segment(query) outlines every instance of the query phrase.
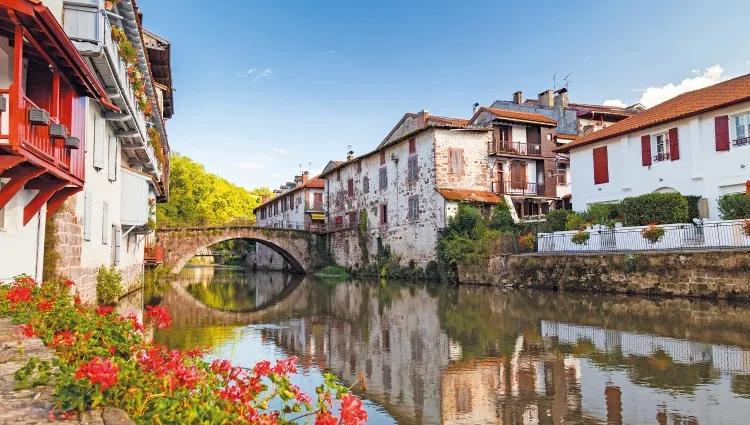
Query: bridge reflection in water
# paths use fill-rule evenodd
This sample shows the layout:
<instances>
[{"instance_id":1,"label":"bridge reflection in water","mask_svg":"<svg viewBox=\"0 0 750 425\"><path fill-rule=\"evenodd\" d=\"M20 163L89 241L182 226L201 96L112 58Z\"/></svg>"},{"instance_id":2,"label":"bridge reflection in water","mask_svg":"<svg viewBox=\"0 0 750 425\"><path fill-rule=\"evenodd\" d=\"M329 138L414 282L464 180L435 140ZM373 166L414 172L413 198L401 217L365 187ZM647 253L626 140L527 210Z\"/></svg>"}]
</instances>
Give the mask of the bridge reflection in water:
<instances>
[{"instance_id":1,"label":"bridge reflection in water","mask_svg":"<svg viewBox=\"0 0 750 425\"><path fill-rule=\"evenodd\" d=\"M684 424L745 423L750 404L750 308L698 301L579 295L469 287L452 288L392 282L321 282L309 277L301 279L277 273L229 272L217 269L198 269L188 272L162 300L174 315L173 331L157 333L156 340L184 347L209 344L216 345L213 354L249 364L260 359L297 355L302 359L302 386L310 392L323 370L333 371L343 382L354 383L364 371L368 390L354 389L367 400L372 423L439 424Z\"/></svg>"}]
</instances>

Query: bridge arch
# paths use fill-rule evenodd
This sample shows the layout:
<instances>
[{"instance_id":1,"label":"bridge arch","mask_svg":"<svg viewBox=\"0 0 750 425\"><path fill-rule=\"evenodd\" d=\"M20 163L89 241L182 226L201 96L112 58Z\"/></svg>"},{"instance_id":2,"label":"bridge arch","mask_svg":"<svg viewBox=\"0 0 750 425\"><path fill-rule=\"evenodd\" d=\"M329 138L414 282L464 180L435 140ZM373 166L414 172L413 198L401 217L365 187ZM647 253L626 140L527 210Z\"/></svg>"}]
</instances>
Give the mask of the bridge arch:
<instances>
[{"instance_id":1,"label":"bridge arch","mask_svg":"<svg viewBox=\"0 0 750 425\"><path fill-rule=\"evenodd\" d=\"M165 262L170 267L173 274L178 274L190 260L199 252L218 243L235 239L244 239L262 243L280 254L287 262L295 273L311 273L316 234L304 231L285 229L274 229L251 227L240 227L220 228L159 229L156 233L160 245L164 247L165 255Z\"/></svg>"}]
</instances>

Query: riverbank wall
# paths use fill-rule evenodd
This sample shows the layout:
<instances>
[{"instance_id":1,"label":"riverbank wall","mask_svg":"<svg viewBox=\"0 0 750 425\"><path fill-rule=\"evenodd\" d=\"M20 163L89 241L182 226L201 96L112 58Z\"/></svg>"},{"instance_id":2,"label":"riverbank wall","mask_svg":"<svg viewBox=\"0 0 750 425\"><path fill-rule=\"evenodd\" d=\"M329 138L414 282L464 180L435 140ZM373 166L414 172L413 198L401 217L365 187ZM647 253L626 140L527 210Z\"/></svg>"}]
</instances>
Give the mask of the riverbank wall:
<instances>
[{"instance_id":1,"label":"riverbank wall","mask_svg":"<svg viewBox=\"0 0 750 425\"><path fill-rule=\"evenodd\" d=\"M728 251L662 252L559 255L503 255L469 264L460 262L458 269L460 283L498 286L546 289L561 291L640 294L740 300L750 300L750 252L746 250Z\"/></svg>"}]
</instances>

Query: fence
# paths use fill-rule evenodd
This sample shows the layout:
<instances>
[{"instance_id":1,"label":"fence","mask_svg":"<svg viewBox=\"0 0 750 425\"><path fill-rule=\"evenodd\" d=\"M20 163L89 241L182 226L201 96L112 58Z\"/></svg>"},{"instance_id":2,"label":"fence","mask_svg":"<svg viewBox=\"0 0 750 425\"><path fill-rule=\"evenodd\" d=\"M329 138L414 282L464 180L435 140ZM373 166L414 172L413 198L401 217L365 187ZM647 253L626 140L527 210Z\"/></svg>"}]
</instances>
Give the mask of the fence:
<instances>
[{"instance_id":1,"label":"fence","mask_svg":"<svg viewBox=\"0 0 750 425\"><path fill-rule=\"evenodd\" d=\"M573 243L573 236L578 232L572 231L549 233L538 233L537 238L537 252L542 253L575 253L645 251L676 251L718 249L750 249L750 238L746 234L746 222L742 220L711 222L699 224L674 224L658 226L664 229L664 235L653 244L643 236L642 231L648 227L631 227L611 228L596 225L584 231L589 235L588 240L581 244Z\"/></svg>"}]
</instances>

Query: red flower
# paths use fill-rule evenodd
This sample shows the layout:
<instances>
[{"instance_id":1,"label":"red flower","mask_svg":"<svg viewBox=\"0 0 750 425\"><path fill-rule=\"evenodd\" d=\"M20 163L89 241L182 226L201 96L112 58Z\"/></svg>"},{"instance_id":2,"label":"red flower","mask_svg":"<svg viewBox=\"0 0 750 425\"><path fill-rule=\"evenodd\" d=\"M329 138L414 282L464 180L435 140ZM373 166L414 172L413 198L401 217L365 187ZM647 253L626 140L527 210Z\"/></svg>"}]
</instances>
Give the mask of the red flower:
<instances>
[{"instance_id":1,"label":"red flower","mask_svg":"<svg viewBox=\"0 0 750 425\"><path fill-rule=\"evenodd\" d=\"M254 374L257 376L261 377L269 375L271 372L270 362L266 360L263 361L259 362L255 365L255 366L253 370Z\"/></svg>"},{"instance_id":2,"label":"red flower","mask_svg":"<svg viewBox=\"0 0 750 425\"><path fill-rule=\"evenodd\" d=\"M294 385L291 385L292 389L296 399L301 403L306 404L310 404L312 400L312 398L307 394L302 392L298 386Z\"/></svg>"},{"instance_id":3,"label":"red flower","mask_svg":"<svg viewBox=\"0 0 750 425\"><path fill-rule=\"evenodd\" d=\"M25 324L19 326L18 329L21 333L22 334L27 337L30 338L34 337L36 335L34 331L33 326L32 324Z\"/></svg>"},{"instance_id":4,"label":"red flower","mask_svg":"<svg viewBox=\"0 0 750 425\"><path fill-rule=\"evenodd\" d=\"M66 287L70 288L70 287L74 286L74 282L71 280L66 280L64 283Z\"/></svg>"},{"instance_id":5,"label":"red flower","mask_svg":"<svg viewBox=\"0 0 750 425\"><path fill-rule=\"evenodd\" d=\"M114 307L108 306L97 306L95 310L98 315L102 316L106 316L113 312L114 311Z\"/></svg>"},{"instance_id":6,"label":"red flower","mask_svg":"<svg viewBox=\"0 0 750 425\"><path fill-rule=\"evenodd\" d=\"M50 345L55 347L63 345L68 346L72 345L76 342L77 338L72 331L64 331L58 333L54 335L53 339Z\"/></svg>"},{"instance_id":7,"label":"red flower","mask_svg":"<svg viewBox=\"0 0 750 425\"><path fill-rule=\"evenodd\" d=\"M285 375L289 373L297 373L296 363L297 361L297 357L292 357L282 360L278 360L275 367L273 368L272 372L278 375Z\"/></svg>"},{"instance_id":8,"label":"red flower","mask_svg":"<svg viewBox=\"0 0 750 425\"><path fill-rule=\"evenodd\" d=\"M44 300L39 303L36 308L40 312L44 312L48 311L52 309L52 302L48 300Z\"/></svg>"},{"instance_id":9,"label":"red flower","mask_svg":"<svg viewBox=\"0 0 750 425\"><path fill-rule=\"evenodd\" d=\"M79 295L76 295L75 299L74 300L74 304L77 305L81 305L82 303L81 299Z\"/></svg>"},{"instance_id":10,"label":"red flower","mask_svg":"<svg viewBox=\"0 0 750 425\"><path fill-rule=\"evenodd\" d=\"M114 346L110 346L109 349L110 354L114 355L116 352L116 347Z\"/></svg>"},{"instance_id":11,"label":"red flower","mask_svg":"<svg viewBox=\"0 0 750 425\"><path fill-rule=\"evenodd\" d=\"M339 421L334 417L330 411L323 412L317 412L315 420L314 425L337 425Z\"/></svg>"},{"instance_id":12,"label":"red flower","mask_svg":"<svg viewBox=\"0 0 750 425\"><path fill-rule=\"evenodd\" d=\"M103 359L97 356L95 356L92 361L82 363L77 370L74 376L77 379L82 379L86 378L93 384L100 384L101 388L101 391L104 391L118 382L119 367L113 363L111 359Z\"/></svg>"},{"instance_id":13,"label":"red flower","mask_svg":"<svg viewBox=\"0 0 750 425\"><path fill-rule=\"evenodd\" d=\"M33 300L31 295L32 289L30 286L16 286L11 288L8 292L5 298L13 304L21 302L28 302Z\"/></svg>"},{"instance_id":14,"label":"red flower","mask_svg":"<svg viewBox=\"0 0 750 425\"><path fill-rule=\"evenodd\" d=\"M147 306L146 309L145 318L149 320L154 322L154 323L158 329L171 329L171 317L168 312L167 309L161 306Z\"/></svg>"},{"instance_id":15,"label":"red flower","mask_svg":"<svg viewBox=\"0 0 750 425\"><path fill-rule=\"evenodd\" d=\"M140 324L137 317L135 313L131 313L128 315L128 319L130 319L136 332L142 332L144 329L143 325Z\"/></svg>"},{"instance_id":16,"label":"red flower","mask_svg":"<svg viewBox=\"0 0 750 425\"><path fill-rule=\"evenodd\" d=\"M360 425L365 423L368 417L367 413L363 408L363 403L359 398L347 392L342 398L341 417L342 423L346 425Z\"/></svg>"}]
</instances>

